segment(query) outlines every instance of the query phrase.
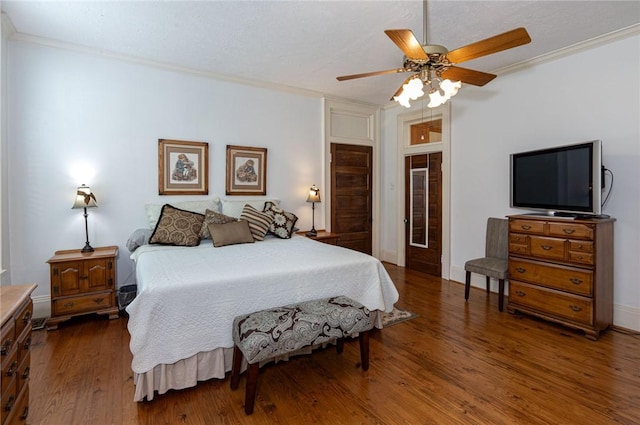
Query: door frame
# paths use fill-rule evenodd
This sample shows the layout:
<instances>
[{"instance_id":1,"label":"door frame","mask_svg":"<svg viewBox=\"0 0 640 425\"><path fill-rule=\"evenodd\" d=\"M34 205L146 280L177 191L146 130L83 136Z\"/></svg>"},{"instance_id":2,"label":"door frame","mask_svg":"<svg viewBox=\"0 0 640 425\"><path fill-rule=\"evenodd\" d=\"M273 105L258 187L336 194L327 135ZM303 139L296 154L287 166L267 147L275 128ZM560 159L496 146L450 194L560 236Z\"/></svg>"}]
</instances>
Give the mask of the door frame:
<instances>
[{"instance_id":1,"label":"door frame","mask_svg":"<svg viewBox=\"0 0 640 425\"><path fill-rule=\"evenodd\" d=\"M397 237L397 253L396 262L398 266L404 267L406 263L405 211L405 189L404 185L405 169L405 157L420 154L426 154L434 152L442 152L442 274L442 278L449 279L450 275L450 175L451 140L450 101L443 106L423 111L421 109L397 116L397 150L396 179L397 183L396 213L398 218L396 231ZM442 119L442 141L420 145L410 145L411 125L438 118Z\"/></svg>"},{"instance_id":2,"label":"door frame","mask_svg":"<svg viewBox=\"0 0 640 425\"><path fill-rule=\"evenodd\" d=\"M381 231L380 210L381 173L380 150L380 106L342 100L329 97L324 97L323 101L324 141L324 178L325 196L322 203L325 227L330 232L332 206L331 205L331 143L351 145L371 146L373 155L372 198L372 256L380 259L380 235Z\"/></svg>"}]
</instances>

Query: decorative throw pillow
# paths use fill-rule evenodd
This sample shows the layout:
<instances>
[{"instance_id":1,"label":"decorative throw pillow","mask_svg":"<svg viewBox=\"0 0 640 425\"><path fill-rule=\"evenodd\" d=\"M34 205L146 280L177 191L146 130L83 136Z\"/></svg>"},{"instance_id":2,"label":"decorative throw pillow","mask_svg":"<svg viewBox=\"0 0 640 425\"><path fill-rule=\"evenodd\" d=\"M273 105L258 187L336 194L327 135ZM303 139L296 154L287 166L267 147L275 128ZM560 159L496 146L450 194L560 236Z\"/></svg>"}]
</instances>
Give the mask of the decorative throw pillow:
<instances>
[{"instance_id":1,"label":"decorative throw pillow","mask_svg":"<svg viewBox=\"0 0 640 425\"><path fill-rule=\"evenodd\" d=\"M285 211L281 208L272 202L269 201L265 202L264 211L265 212L273 216L273 221L270 226L269 231L279 238L286 239L290 238L293 232L294 226L298 219L296 215L290 212Z\"/></svg>"},{"instance_id":2,"label":"decorative throw pillow","mask_svg":"<svg viewBox=\"0 0 640 425\"><path fill-rule=\"evenodd\" d=\"M214 247L220 247L235 244L254 243L254 239L249 227L247 220L234 221L222 224L220 223L212 223L208 225L208 229L212 238Z\"/></svg>"},{"instance_id":3,"label":"decorative throw pillow","mask_svg":"<svg viewBox=\"0 0 640 425\"><path fill-rule=\"evenodd\" d=\"M184 201L171 203L173 207L183 210L204 214L207 208L220 213L220 199L217 197L194 201ZM146 204L145 207L146 212L149 222L149 226L152 230L156 228L158 220L160 216L163 204Z\"/></svg>"},{"instance_id":4,"label":"decorative throw pillow","mask_svg":"<svg viewBox=\"0 0 640 425\"><path fill-rule=\"evenodd\" d=\"M162 209L157 225L149 241L150 244L158 244L184 246L197 246L200 242L199 234L201 229L204 218L203 214L196 213L179 209L165 203Z\"/></svg>"},{"instance_id":5,"label":"decorative throw pillow","mask_svg":"<svg viewBox=\"0 0 640 425\"><path fill-rule=\"evenodd\" d=\"M207 209L205 212L204 220L200 232L200 239L207 239L211 238L210 233L208 226L210 224L224 224L233 222L238 221L238 219Z\"/></svg>"},{"instance_id":6,"label":"decorative throw pillow","mask_svg":"<svg viewBox=\"0 0 640 425\"><path fill-rule=\"evenodd\" d=\"M263 241L266 234L274 218L270 214L262 212L247 203L243 209L240 218L247 221L252 234L255 241Z\"/></svg>"}]
</instances>

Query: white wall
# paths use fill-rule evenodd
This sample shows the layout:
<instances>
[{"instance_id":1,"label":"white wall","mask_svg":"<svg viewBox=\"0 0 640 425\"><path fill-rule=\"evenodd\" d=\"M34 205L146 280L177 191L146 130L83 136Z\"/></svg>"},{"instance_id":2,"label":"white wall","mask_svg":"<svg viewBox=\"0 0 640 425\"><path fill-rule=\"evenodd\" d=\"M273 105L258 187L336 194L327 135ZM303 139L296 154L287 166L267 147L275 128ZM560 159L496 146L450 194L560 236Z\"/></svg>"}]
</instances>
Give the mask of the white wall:
<instances>
[{"instance_id":1,"label":"white wall","mask_svg":"<svg viewBox=\"0 0 640 425\"><path fill-rule=\"evenodd\" d=\"M89 238L92 246L118 245L121 249L118 264L118 285L133 283L132 264L124 244L132 230L148 225L144 210L144 203L162 203L196 198L158 195L158 138L209 142L209 194L224 197L226 144L268 148L267 195L280 199L282 206L300 217L297 227L306 229L311 227L311 207L305 202L310 185L323 181L322 99L219 81L199 76L19 41L10 41L9 46L8 194L9 218L8 234L11 252L9 269L12 284L34 282L39 285L34 295L44 300L49 294L48 260L56 250L83 248L85 237L82 210L71 210L76 187L83 183L91 186L97 198L99 208L89 210ZM322 208L316 210L316 228L324 227ZM76 175L85 166L87 170Z\"/></svg>"},{"instance_id":2,"label":"white wall","mask_svg":"<svg viewBox=\"0 0 640 425\"><path fill-rule=\"evenodd\" d=\"M638 34L499 76L485 87L477 88L466 85L452 101L451 218L451 279L464 282L464 261L483 255L485 223L488 216L503 216L524 211L509 209L508 184L509 172L508 155L514 152L597 139L603 140L603 163L616 175L613 191L603 213L615 217L614 321L616 325L640 330L640 261L640 78L640 38ZM383 195L385 226L382 232L382 250L387 253L396 249L394 190L396 184L393 171L395 167L396 118L405 108L394 108L383 111L383 150L385 159ZM476 282L480 287L484 280L477 276Z\"/></svg>"}]
</instances>

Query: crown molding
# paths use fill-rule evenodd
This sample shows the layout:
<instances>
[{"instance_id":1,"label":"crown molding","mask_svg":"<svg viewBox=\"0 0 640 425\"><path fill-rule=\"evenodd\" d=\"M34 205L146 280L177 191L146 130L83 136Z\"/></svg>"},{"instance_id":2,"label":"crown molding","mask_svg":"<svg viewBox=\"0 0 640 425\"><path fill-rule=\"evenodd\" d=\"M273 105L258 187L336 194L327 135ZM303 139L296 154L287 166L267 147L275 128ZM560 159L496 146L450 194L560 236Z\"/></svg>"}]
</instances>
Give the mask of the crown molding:
<instances>
[{"instance_id":1,"label":"crown molding","mask_svg":"<svg viewBox=\"0 0 640 425\"><path fill-rule=\"evenodd\" d=\"M15 41L41 45L109 59L121 61L179 73L184 73L221 81L230 82L260 88L289 93L308 97L321 98L325 95L317 91L289 86L282 84L273 83L246 78L215 73L209 71L141 58L109 51L51 39L43 37L25 34L14 31L10 38Z\"/></svg>"}]
</instances>

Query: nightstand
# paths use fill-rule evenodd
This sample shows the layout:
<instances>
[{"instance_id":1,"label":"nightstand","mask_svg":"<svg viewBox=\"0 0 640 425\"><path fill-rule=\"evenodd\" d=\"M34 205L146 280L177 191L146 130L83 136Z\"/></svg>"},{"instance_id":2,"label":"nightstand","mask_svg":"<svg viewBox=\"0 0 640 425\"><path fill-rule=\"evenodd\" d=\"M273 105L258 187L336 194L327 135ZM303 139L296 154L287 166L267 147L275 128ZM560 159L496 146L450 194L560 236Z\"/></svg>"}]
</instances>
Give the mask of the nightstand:
<instances>
[{"instance_id":1,"label":"nightstand","mask_svg":"<svg viewBox=\"0 0 640 425\"><path fill-rule=\"evenodd\" d=\"M296 232L300 235L309 237L311 239L317 240L317 241L332 245L338 245L339 238L340 238L339 234L325 231L326 230L318 230L316 236L308 236L306 235L307 231Z\"/></svg>"},{"instance_id":2,"label":"nightstand","mask_svg":"<svg viewBox=\"0 0 640 425\"><path fill-rule=\"evenodd\" d=\"M57 329L59 323L76 316L93 313L106 314L112 319L118 318L118 308L116 303L115 290L117 246L98 247L92 252L83 253L79 250L71 250L57 251L47 262L50 266L51 302L51 317L47 322L47 330Z\"/></svg>"}]
</instances>

